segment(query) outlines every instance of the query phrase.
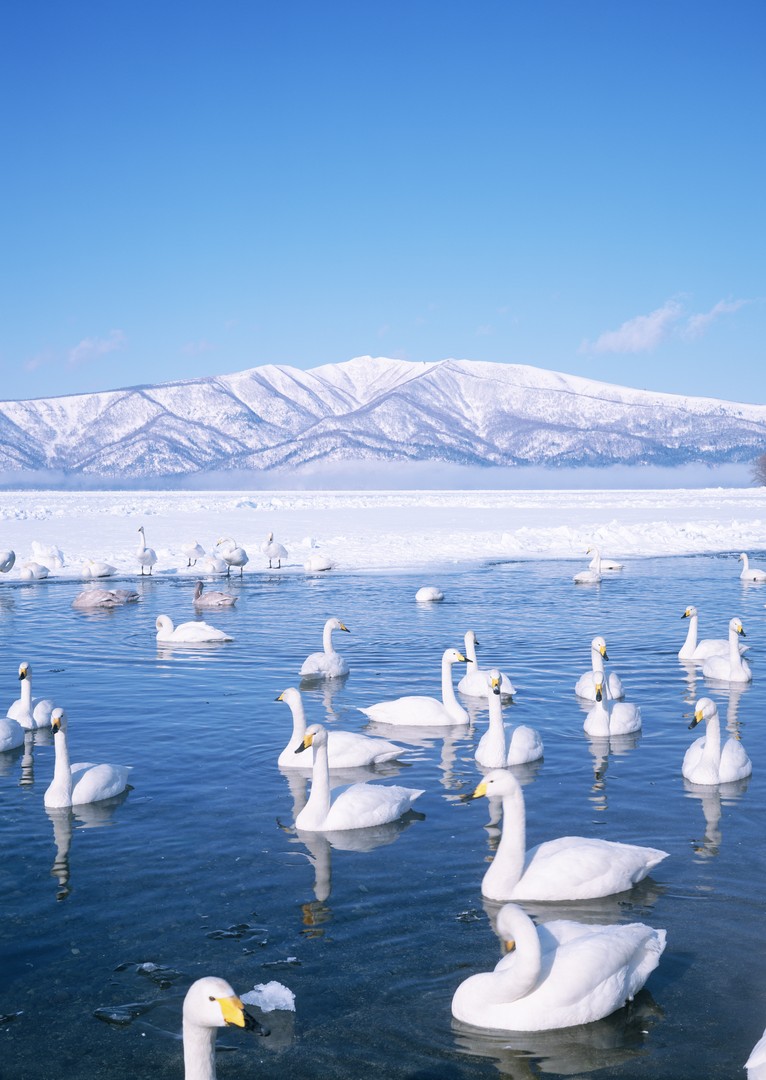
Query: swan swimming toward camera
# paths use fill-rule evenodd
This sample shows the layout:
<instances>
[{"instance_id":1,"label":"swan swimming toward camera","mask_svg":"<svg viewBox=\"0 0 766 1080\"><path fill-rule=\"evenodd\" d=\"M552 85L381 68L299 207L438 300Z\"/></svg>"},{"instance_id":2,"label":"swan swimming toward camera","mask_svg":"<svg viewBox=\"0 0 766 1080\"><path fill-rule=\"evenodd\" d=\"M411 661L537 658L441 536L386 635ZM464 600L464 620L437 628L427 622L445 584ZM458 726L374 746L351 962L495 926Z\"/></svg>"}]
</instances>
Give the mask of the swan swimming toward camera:
<instances>
[{"instance_id":1,"label":"swan swimming toward camera","mask_svg":"<svg viewBox=\"0 0 766 1080\"><path fill-rule=\"evenodd\" d=\"M640 923L617 925L593 925L567 920L555 920L536 926L528 915L515 904L505 904L497 915L497 931L511 949L490 972L473 975L460 984L452 999L452 1014L456 1019L483 1029L517 1031L540 1031L577 1026L604 1018L631 1001L658 965L666 943L666 932Z\"/></svg>"},{"instance_id":2,"label":"swan swimming toward camera","mask_svg":"<svg viewBox=\"0 0 766 1080\"><path fill-rule=\"evenodd\" d=\"M703 676L714 680L739 683L752 681L752 673L749 663L741 656L739 638L746 636L740 619L736 617L729 621L729 651L728 656L711 656L703 661L702 670Z\"/></svg>"},{"instance_id":3,"label":"swan swimming toward camera","mask_svg":"<svg viewBox=\"0 0 766 1080\"><path fill-rule=\"evenodd\" d=\"M475 760L484 768L497 769L536 761L543 757L543 743L537 731L525 725L518 725L512 728L509 736L503 721L501 698L501 673L494 669L485 673L485 684L489 707L489 727L481 739L475 753Z\"/></svg>"},{"instance_id":4,"label":"swan swimming toward camera","mask_svg":"<svg viewBox=\"0 0 766 1080\"><path fill-rule=\"evenodd\" d=\"M631 734L641 729L642 725L641 715L639 707L632 703L611 700L606 692L605 683L596 682L596 702L587 715L583 726L585 733L594 738L607 738L611 736Z\"/></svg>"},{"instance_id":5,"label":"swan swimming toward camera","mask_svg":"<svg viewBox=\"0 0 766 1080\"><path fill-rule=\"evenodd\" d=\"M604 661L609 659L605 639L601 636L596 636L591 643L591 669L583 674L575 685L575 692L577 696L592 701L596 701L596 684L605 680L608 696L615 700L625 697L621 680L615 672L610 672L607 678L604 667Z\"/></svg>"},{"instance_id":6,"label":"swan swimming toward camera","mask_svg":"<svg viewBox=\"0 0 766 1080\"><path fill-rule=\"evenodd\" d=\"M44 796L44 805L52 809L96 802L111 798L123 792L128 785L129 767L105 764L78 763L70 765L66 734L67 730L67 718L64 709L55 708L50 723L54 734L55 763L53 779Z\"/></svg>"},{"instance_id":7,"label":"swan swimming toward camera","mask_svg":"<svg viewBox=\"0 0 766 1080\"><path fill-rule=\"evenodd\" d=\"M246 1012L243 1004L228 982L217 977L207 976L196 981L189 989L185 997L183 1007L183 1026L184 1080L216 1080L216 1064L215 1051L216 1031L217 1027L236 1026L263 1035L268 1035L268 1031L256 1020Z\"/></svg>"},{"instance_id":8,"label":"swan swimming toward camera","mask_svg":"<svg viewBox=\"0 0 766 1080\"><path fill-rule=\"evenodd\" d=\"M710 698L704 697L697 700L693 719L688 728L693 729L699 722L706 721L706 735L694 741L685 754L682 766L682 775L691 783L710 786L737 781L752 775L752 763L740 741L729 736L722 746L721 741L720 720L716 704Z\"/></svg>"},{"instance_id":9,"label":"swan swimming toward camera","mask_svg":"<svg viewBox=\"0 0 766 1080\"><path fill-rule=\"evenodd\" d=\"M338 618L329 618L325 623L323 631L323 651L310 654L306 659L301 667L299 674L303 676L321 676L327 678L339 677L348 674L349 670L348 662L334 648L332 641L332 633L336 630L350 633L349 629Z\"/></svg>"}]
</instances>

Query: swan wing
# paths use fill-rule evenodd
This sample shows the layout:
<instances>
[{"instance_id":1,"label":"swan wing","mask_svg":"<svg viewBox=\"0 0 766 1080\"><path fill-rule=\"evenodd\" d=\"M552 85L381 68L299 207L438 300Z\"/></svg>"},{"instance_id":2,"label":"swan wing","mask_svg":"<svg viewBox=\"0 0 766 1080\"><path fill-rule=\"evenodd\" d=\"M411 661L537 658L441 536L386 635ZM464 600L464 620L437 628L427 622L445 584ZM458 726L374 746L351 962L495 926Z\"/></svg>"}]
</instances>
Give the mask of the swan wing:
<instances>
[{"instance_id":1,"label":"swan wing","mask_svg":"<svg viewBox=\"0 0 766 1080\"><path fill-rule=\"evenodd\" d=\"M331 805L323 827L328 830L362 828L380 825L396 820L404 814L424 791L395 785L355 784L341 792Z\"/></svg>"},{"instance_id":2,"label":"swan wing","mask_svg":"<svg viewBox=\"0 0 766 1080\"><path fill-rule=\"evenodd\" d=\"M668 854L658 849L582 837L562 837L528 850L524 870L509 899L545 900L580 899L604 896L631 888Z\"/></svg>"}]
</instances>

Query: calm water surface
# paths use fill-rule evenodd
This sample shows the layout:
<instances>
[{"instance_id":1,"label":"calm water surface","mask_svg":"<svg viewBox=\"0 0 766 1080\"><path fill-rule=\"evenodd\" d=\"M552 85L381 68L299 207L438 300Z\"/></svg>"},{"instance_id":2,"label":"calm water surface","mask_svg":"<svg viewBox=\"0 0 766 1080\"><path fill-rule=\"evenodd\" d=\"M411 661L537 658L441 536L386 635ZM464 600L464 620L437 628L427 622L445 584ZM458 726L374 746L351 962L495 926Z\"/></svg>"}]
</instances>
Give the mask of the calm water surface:
<instances>
[{"instance_id":1,"label":"calm water surface","mask_svg":"<svg viewBox=\"0 0 766 1080\"><path fill-rule=\"evenodd\" d=\"M443 604L420 607L413 600L423 576L250 577L229 586L241 595L235 610L206 617L235 635L233 644L193 650L157 648L154 617L193 618L191 580L140 579L141 604L90 616L69 607L80 586L54 581L0 587L4 708L18 695L17 663L32 662L34 692L67 707L72 759L132 764L134 789L119 803L48 814L42 800L54 767L52 745L38 741L31 766L19 752L0 755L0 1076L5 1080L86 1080L181 1076L180 1005L189 982L205 973L225 976L240 992L275 978L296 992L297 1014L270 1014L270 1038L220 1032L219 1077L359 1078L366 1072L411 1080L589 1075L619 1078L735 1078L766 1024L764 787L766 779L765 587L741 585L735 555L636 561L597 588L574 587L572 563L508 564L428 576L447 593ZM335 614L353 631L335 636L352 667L348 679L306 688L308 719L361 731L366 720L357 707L405 693L438 693L440 654L475 629L483 666L503 666L519 691L505 719L537 726L545 740L545 761L524 775L529 844L570 832L662 847L672 855L635 892L576 906L550 905L534 914L608 922L641 920L668 930L668 947L647 988L631 1007L598 1024L540 1035L491 1037L456 1029L450 1018L450 996L463 977L492 967L501 953L479 886L496 838L486 799L463 805L457 798L479 782L473 752L486 723L486 707L476 702L472 730L415 745L407 763L383 774L425 790L413 819L389 828L347 834L334 846L321 836L297 835L291 823L307 792L303 776L284 777L275 762L291 731L289 709L274 700L320 643L324 619ZM693 701L711 695L754 759L754 775L739 791L687 791L680 773ZM573 689L597 632L606 636L612 666L643 713L643 736L608 753L588 742ZM688 603L700 608L702 636L724 636L729 618L739 614L747 632L755 681L743 691L711 686L676 659L688 625L679 618ZM117 1026L93 1014L129 1006L135 1018ZM169 969L158 982L137 966L148 963Z\"/></svg>"}]
</instances>

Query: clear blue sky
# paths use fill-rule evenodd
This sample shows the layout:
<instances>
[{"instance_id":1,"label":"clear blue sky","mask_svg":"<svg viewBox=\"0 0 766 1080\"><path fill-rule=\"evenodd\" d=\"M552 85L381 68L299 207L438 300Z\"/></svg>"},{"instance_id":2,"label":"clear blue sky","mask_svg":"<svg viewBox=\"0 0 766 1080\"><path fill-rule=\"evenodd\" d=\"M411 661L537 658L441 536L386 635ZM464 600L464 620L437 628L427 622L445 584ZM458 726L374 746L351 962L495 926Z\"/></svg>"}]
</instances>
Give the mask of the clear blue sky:
<instances>
[{"instance_id":1,"label":"clear blue sky","mask_svg":"<svg viewBox=\"0 0 766 1080\"><path fill-rule=\"evenodd\" d=\"M167 0L30 0L6 5L0 15L0 136L3 150L0 237L0 397L35 397L230 372L272 362L308 368L369 353L426 362L451 357L529 364L659 390L766 403L766 270L764 108L766 101L766 4L761 0L296 0L287 2Z\"/></svg>"}]
</instances>

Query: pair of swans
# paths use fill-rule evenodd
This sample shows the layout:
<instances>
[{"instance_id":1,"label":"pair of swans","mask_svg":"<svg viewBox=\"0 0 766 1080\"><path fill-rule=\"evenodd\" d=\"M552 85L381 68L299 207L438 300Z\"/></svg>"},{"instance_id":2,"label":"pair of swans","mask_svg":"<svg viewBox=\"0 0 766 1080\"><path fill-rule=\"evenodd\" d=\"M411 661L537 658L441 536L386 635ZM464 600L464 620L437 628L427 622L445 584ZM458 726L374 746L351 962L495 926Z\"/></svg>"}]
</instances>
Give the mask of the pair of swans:
<instances>
[{"instance_id":1,"label":"pair of swans","mask_svg":"<svg viewBox=\"0 0 766 1080\"><path fill-rule=\"evenodd\" d=\"M181 643L186 644L201 644L232 641L233 637L203 621L189 621L175 626L169 616L162 614L157 616L155 625L157 630L156 639L158 643L165 644Z\"/></svg>"},{"instance_id":2,"label":"pair of swans","mask_svg":"<svg viewBox=\"0 0 766 1080\"><path fill-rule=\"evenodd\" d=\"M82 763L70 764L67 736L67 717L64 709L56 708L52 714L51 721L54 743L55 761L53 778L44 796L44 806L53 809L98 802L116 796L127 790L130 767L107 764Z\"/></svg>"},{"instance_id":3,"label":"pair of swans","mask_svg":"<svg viewBox=\"0 0 766 1080\"><path fill-rule=\"evenodd\" d=\"M702 675L713 680L728 682L741 683L752 681L752 672L749 664L741 655L739 637L746 637L741 621L737 616L729 621L728 655L712 655L703 660L702 667Z\"/></svg>"},{"instance_id":4,"label":"pair of swans","mask_svg":"<svg viewBox=\"0 0 766 1080\"><path fill-rule=\"evenodd\" d=\"M607 695L614 700L618 700L624 697L624 689L620 678L616 673L610 672L607 678L603 661L609 660L605 639L601 636L592 638L591 647L591 669L583 674L577 682L575 688L575 692L577 696L587 700L596 701L596 684L601 684L606 686Z\"/></svg>"},{"instance_id":5,"label":"pair of swans","mask_svg":"<svg viewBox=\"0 0 766 1080\"><path fill-rule=\"evenodd\" d=\"M240 546L230 537L222 537L217 541L216 548L216 552L225 561L227 568L227 576L229 576L232 567L240 569L240 576L243 576L244 567L249 561L249 557L244 548Z\"/></svg>"},{"instance_id":6,"label":"pair of swans","mask_svg":"<svg viewBox=\"0 0 766 1080\"><path fill-rule=\"evenodd\" d=\"M145 532L143 524L138 530L140 537L137 549L136 556L141 569L141 575L143 575L146 567L151 576L153 566L157 560L157 555L154 549L146 545Z\"/></svg>"},{"instance_id":7,"label":"pair of swans","mask_svg":"<svg viewBox=\"0 0 766 1080\"><path fill-rule=\"evenodd\" d=\"M269 1035L268 1031L245 1010L243 1003L226 980L211 976L207 976L196 981L189 989L185 997L183 1007L183 1028L184 1080L216 1080L215 1045L217 1027L235 1026L263 1035Z\"/></svg>"},{"instance_id":8,"label":"pair of swans","mask_svg":"<svg viewBox=\"0 0 766 1080\"><path fill-rule=\"evenodd\" d=\"M739 555L738 560L743 562L743 568L739 576L743 580L754 582L766 582L766 572L762 569L754 567L750 567L749 562L748 555L744 552Z\"/></svg>"},{"instance_id":9,"label":"pair of swans","mask_svg":"<svg viewBox=\"0 0 766 1080\"><path fill-rule=\"evenodd\" d=\"M395 785L383 785L363 783L354 784L344 790L331 802L328 751L328 733L322 725L314 724L307 729L303 738L294 749L295 754L301 753L310 747L314 749L311 789L307 803L296 817L295 825L298 830L321 831L351 830L379 826L396 820L408 811L423 791Z\"/></svg>"},{"instance_id":10,"label":"pair of swans","mask_svg":"<svg viewBox=\"0 0 766 1080\"><path fill-rule=\"evenodd\" d=\"M13 702L7 711L7 717L16 721L23 729L30 730L41 728L50 727L54 703L50 699L36 698L32 696L32 668L28 662L21 662L18 671L18 676L20 687L20 697Z\"/></svg>"},{"instance_id":11,"label":"pair of swans","mask_svg":"<svg viewBox=\"0 0 766 1080\"><path fill-rule=\"evenodd\" d=\"M216 608L233 606L237 601L238 597L231 594L216 590L211 590L203 594L204 586L203 581L197 581L194 592L193 598L193 602L196 608Z\"/></svg>"},{"instance_id":12,"label":"pair of swans","mask_svg":"<svg viewBox=\"0 0 766 1080\"><path fill-rule=\"evenodd\" d=\"M571 901L606 896L629 889L640 881L669 854L659 849L578 836L567 836L542 843L526 851L525 805L521 787L512 773L506 770L492 770L465 801L482 797L501 799L503 815L501 837L494 859L484 875L481 887L482 894L492 900L547 901Z\"/></svg>"},{"instance_id":13,"label":"pair of swans","mask_svg":"<svg viewBox=\"0 0 766 1080\"><path fill-rule=\"evenodd\" d=\"M594 551L594 556L588 568L575 574L573 578L574 583L583 584L599 584L602 580L602 572L601 557L598 550L588 546L586 550L586 555Z\"/></svg>"},{"instance_id":14,"label":"pair of swans","mask_svg":"<svg viewBox=\"0 0 766 1080\"><path fill-rule=\"evenodd\" d=\"M449 648L443 653L441 666L442 688L442 700L433 697L417 695L401 697L393 700L377 703L359 710L374 721L383 724L413 726L444 726L465 725L469 723L468 712L458 703L455 693L452 676L452 666L456 663L468 663L467 657L454 648Z\"/></svg>"},{"instance_id":15,"label":"pair of swans","mask_svg":"<svg viewBox=\"0 0 766 1080\"><path fill-rule=\"evenodd\" d=\"M526 764L541 759L543 755L543 743L537 731L525 725L519 725L511 729L510 737L503 722L501 695L502 690L501 673L492 669L485 677L485 685L489 706L489 724L476 749L475 758L478 764L488 769L501 769L507 766Z\"/></svg>"},{"instance_id":16,"label":"pair of swans","mask_svg":"<svg viewBox=\"0 0 766 1080\"><path fill-rule=\"evenodd\" d=\"M510 950L490 972L473 975L460 984L452 999L452 1015L460 1021L490 1030L542 1031L590 1023L611 1014L635 996L658 965L666 943L666 932L638 923L623 925L591 925L568 920L557 920L538 925L516 904L505 904L497 914L497 930Z\"/></svg>"},{"instance_id":17,"label":"pair of swans","mask_svg":"<svg viewBox=\"0 0 766 1080\"><path fill-rule=\"evenodd\" d=\"M328 764L330 769L347 769L379 764L397 759L405 751L403 747L384 739L336 729L327 731L327 742ZM278 758L278 765L283 768L305 768L304 763L296 756L295 749L304 739L307 729L305 711L300 691L293 686L283 691L275 700L288 704L291 712L293 725L290 739Z\"/></svg>"},{"instance_id":18,"label":"pair of swans","mask_svg":"<svg viewBox=\"0 0 766 1080\"><path fill-rule=\"evenodd\" d=\"M693 606L688 606L680 618L690 620L686 639L678 653L679 659L686 660L703 661L713 656L728 657L730 646L729 638L723 639L706 639L698 640L698 627L699 617L697 608ZM742 653L748 648L738 642L738 651Z\"/></svg>"},{"instance_id":19,"label":"pair of swans","mask_svg":"<svg viewBox=\"0 0 766 1080\"><path fill-rule=\"evenodd\" d=\"M477 660L476 647L479 643L474 632L470 630L464 636L465 650L465 655L470 665L458 684L458 691L469 696L475 696L484 699L487 694L487 680L488 672L480 668ZM500 673L501 681L501 693L508 697L512 697L516 691L509 678L504 674Z\"/></svg>"},{"instance_id":20,"label":"pair of swans","mask_svg":"<svg viewBox=\"0 0 766 1080\"><path fill-rule=\"evenodd\" d=\"M274 540L273 532L269 532L266 540L261 547L261 551L269 559L269 569L274 568L273 563L275 560L277 564L276 568L281 568L281 560L288 558L288 553L284 546Z\"/></svg>"},{"instance_id":21,"label":"pair of swans","mask_svg":"<svg viewBox=\"0 0 766 1080\"><path fill-rule=\"evenodd\" d=\"M708 786L734 782L750 776L752 772L752 763L740 741L729 736L722 746L721 739L720 720L717 707L710 698L704 697L696 701L694 717L689 726L690 731L704 720L707 733L694 741L685 754L682 766L682 775L691 783Z\"/></svg>"},{"instance_id":22,"label":"pair of swans","mask_svg":"<svg viewBox=\"0 0 766 1080\"><path fill-rule=\"evenodd\" d=\"M349 629L337 618L329 618L325 623L323 631L323 650L309 655L301 667L299 674L304 677L318 677L331 678L344 676L349 673L349 666L347 661L334 649L332 641L332 633L336 630L350 633Z\"/></svg>"},{"instance_id":23,"label":"pair of swans","mask_svg":"<svg viewBox=\"0 0 766 1080\"><path fill-rule=\"evenodd\" d=\"M642 726L640 708L632 703L612 700L608 695L605 682L596 682L596 702L587 715L583 726L585 733L594 738L606 738L619 735L628 735L640 730Z\"/></svg>"}]
</instances>

